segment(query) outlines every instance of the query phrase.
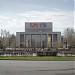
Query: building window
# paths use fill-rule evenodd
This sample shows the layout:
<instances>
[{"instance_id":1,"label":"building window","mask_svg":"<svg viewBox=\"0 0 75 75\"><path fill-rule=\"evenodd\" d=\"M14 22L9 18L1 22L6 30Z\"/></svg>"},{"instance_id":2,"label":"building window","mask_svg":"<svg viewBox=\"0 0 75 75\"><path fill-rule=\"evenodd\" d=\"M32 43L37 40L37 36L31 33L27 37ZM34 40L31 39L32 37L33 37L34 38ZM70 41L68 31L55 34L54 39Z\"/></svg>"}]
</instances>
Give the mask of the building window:
<instances>
[{"instance_id":1,"label":"building window","mask_svg":"<svg viewBox=\"0 0 75 75\"><path fill-rule=\"evenodd\" d=\"M44 44L44 47L47 47L47 38L46 34L43 34L41 37L42 42L41 40L42 43L41 48Z\"/></svg>"},{"instance_id":2,"label":"building window","mask_svg":"<svg viewBox=\"0 0 75 75\"><path fill-rule=\"evenodd\" d=\"M39 34L37 35L36 36L36 41L37 47L41 47L41 35Z\"/></svg>"},{"instance_id":3,"label":"building window","mask_svg":"<svg viewBox=\"0 0 75 75\"><path fill-rule=\"evenodd\" d=\"M57 42L57 34L53 34L53 42Z\"/></svg>"},{"instance_id":4,"label":"building window","mask_svg":"<svg viewBox=\"0 0 75 75\"><path fill-rule=\"evenodd\" d=\"M47 39L48 47L51 47L52 45L52 35L50 34L48 34Z\"/></svg>"},{"instance_id":5,"label":"building window","mask_svg":"<svg viewBox=\"0 0 75 75\"><path fill-rule=\"evenodd\" d=\"M26 47L30 47L30 36L31 35L27 34L25 36L25 45Z\"/></svg>"},{"instance_id":6,"label":"building window","mask_svg":"<svg viewBox=\"0 0 75 75\"><path fill-rule=\"evenodd\" d=\"M31 47L35 48L35 44L36 40L35 42L36 39L34 34L32 34L31 37Z\"/></svg>"},{"instance_id":7,"label":"building window","mask_svg":"<svg viewBox=\"0 0 75 75\"><path fill-rule=\"evenodd\" d=\"M21 48L24 47L24 34L20 34L20 46Z\"/></svg>"}]
</instances>

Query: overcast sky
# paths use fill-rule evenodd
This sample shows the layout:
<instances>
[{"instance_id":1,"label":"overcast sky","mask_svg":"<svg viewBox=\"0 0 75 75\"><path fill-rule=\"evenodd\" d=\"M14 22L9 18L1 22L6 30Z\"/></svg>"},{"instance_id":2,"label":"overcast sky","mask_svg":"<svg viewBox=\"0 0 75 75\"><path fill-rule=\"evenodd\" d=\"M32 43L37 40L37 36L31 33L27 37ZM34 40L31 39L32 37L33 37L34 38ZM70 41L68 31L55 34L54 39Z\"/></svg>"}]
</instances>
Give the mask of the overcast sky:
<instances>
[{"instance_id":1,"label":"overcast sky","mask_svg":"<svg viewBox=\"0 0 75 75\"><path fill-rule=\"evenodd\" d=\"M53 31L59 31L63 33L63 30L68 27L75 27L74 24L74 3L75 1L73 0L0 0L0 30L2 29L6 29L6 30L11 32L9 33L13 33L16 34L16 32L21 32L25 31L25 22L36 22L34 21L38 22L40 21L41 22L53 22Z\"/></svg>"}]
</instances>

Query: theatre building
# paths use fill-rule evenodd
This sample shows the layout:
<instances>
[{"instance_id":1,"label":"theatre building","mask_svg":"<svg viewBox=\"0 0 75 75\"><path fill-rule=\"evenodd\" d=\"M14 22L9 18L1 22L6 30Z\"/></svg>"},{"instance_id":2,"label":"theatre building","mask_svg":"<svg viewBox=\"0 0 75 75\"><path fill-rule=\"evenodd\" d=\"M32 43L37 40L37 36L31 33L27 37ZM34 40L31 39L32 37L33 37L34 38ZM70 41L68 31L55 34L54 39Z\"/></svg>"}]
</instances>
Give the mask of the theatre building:
<instances>
[{"instance_id":1,"label":"theatre building","mask_svg":"<svg viewBox=\"0 0 75 75\"><path fill-rule=\"evenodd\" d=\"M16 32L16 47L23 48L40 48L44 46L45 48L54 46L56 43L61 42L61 32L53 32L52 22L26 22L25 25L25 32Z\"/></svg>"}]
</instances>

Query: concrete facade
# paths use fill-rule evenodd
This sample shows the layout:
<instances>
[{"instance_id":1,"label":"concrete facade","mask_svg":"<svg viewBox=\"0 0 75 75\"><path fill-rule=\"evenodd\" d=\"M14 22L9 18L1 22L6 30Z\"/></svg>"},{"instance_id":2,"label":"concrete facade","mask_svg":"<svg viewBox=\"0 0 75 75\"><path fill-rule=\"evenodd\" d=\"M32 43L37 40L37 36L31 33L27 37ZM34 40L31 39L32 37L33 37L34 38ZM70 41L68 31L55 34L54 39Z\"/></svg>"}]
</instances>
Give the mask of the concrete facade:
<instances>
[{"instance_id":1,"label":"concrete facade","mask_svg":"<svg viewBox=\"0 0 75 75\"><path fill-rule=\"evenodd\" d=\"M25 47L28 48L26 47L30 48L28 47L33 48L41 48L43 46L47 48L48 47L54 46L57 42L61 42L61 32L53 32L52 23L53 22L26 22L25 25L25 32L16 32L16 47L21 47L21 48Z\"/></svg>"}]
</instances>

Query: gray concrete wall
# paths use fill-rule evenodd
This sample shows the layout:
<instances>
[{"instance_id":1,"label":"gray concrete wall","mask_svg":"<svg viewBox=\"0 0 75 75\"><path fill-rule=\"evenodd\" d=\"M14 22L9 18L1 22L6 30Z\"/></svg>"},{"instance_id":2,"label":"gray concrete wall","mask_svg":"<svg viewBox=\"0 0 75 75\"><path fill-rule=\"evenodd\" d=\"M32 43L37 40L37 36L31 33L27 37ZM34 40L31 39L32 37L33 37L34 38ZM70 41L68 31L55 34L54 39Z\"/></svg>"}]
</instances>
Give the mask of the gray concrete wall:
<instances>
[{"instance_id":1,"label":"gray concrete wall","mask_svg":"<svg viewBox=\"0 0 75 75\"><path fill-rule=\"evenodd\" d=\"M20 44L20 34L24 34L24 44L26 47L32 47L32 46L32 42L34 47L38 47L36 46L38 45L39 47L42 47L43 44L42 41L45 41L45 46L48 47L49 47L48 43L48 39L47 39L49 34L50 36L51 34L51 44L50 42L51 45L49 46L53 46L54 41L53 40L53 35L56 34L57 36L57 41L60 42L61 42L61 32L39 32L41 33L37 32L30 32L32 33L28 32L17 32L16 35L16 45L17 47L20 46L21 42ZM34 41L35 41L36 45L35 43L35 46L34 45ZM31 39L35 39L33 40ZM34 38L32 38L32 37L33 37ZM27 42L28 41L30 42ZM29 46L27 46L27 45L28 45ZM40 46L39 45L40 44Z\"/></svg>"}]
</instances>

